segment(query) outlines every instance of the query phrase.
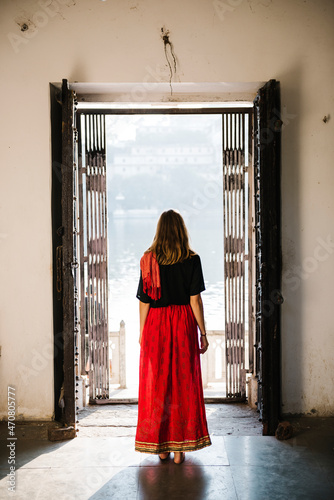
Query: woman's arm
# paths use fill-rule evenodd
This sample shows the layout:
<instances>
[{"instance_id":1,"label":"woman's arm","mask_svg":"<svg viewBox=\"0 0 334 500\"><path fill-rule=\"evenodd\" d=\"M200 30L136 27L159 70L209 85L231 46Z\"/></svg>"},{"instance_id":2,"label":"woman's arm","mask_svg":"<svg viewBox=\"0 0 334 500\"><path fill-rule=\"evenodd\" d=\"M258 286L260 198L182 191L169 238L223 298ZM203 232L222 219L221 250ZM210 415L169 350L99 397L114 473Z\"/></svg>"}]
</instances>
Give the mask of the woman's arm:
<instances>
[{"instance_id":1,"label":"woman's arm","mask_svg":"<svg viewBox=\"0 0 334 500\"><path fill-rule=\"evenodd\" d=\"M204 311L202 299L200 294L190 296L190 305L194 314L197 323L201 333L201 347L200 352L205 353L209 345L206 335L206 332L204 318Z\"/></svg>"},{"instance_id":2,"label":"woman's arm","mask_svg":"<svg viewBox=\"0 0 334 500\"><path fill-rule=\"evenodd\" d=\"M140 335L139 342L141 345L142 334L144 326L148 313L150 306L150 304L139 301L139 306L140 326Z\"/></svg>"}]
</instances>

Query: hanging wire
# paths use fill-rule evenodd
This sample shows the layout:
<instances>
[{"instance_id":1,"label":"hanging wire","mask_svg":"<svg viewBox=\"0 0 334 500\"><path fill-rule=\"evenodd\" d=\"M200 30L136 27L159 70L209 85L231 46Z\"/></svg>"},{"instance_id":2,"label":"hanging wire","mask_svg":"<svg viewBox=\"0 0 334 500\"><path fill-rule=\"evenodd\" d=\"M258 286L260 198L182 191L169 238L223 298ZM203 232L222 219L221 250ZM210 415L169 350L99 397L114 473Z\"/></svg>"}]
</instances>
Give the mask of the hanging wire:
<instances>
[{"instance_id":1,"label":"hanging wire","mask_svg":"<svg viewBox=\"0 0 334 500\"><path fill-rule=\"evenodd\" d=\"M166 60L168 64L170 75L169 81L171 92L171 96L173 92L172 87L172 82L173 72L175 75L177 67L176 58L174 53L173 46L169 39L169 32L167 29L165 32L164 28L161 28L163 43L164 41L164 51ZM166 50L168 46L169 50Z\"/></svg>"}]
</instances>

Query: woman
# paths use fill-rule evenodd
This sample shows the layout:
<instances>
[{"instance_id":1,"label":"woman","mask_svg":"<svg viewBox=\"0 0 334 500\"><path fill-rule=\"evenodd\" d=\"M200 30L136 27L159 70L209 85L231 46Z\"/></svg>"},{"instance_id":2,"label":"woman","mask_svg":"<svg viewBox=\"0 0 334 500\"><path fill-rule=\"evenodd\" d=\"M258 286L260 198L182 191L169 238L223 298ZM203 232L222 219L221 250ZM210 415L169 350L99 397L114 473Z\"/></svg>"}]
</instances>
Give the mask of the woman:
<instances>
[{"instance_id":1,"label":"woman","mask_svg":"<svg viewBox=\"0 0 334 500\"><path fill-rule=\"evenodd\" d=\"M209 345L206 335L202 300L200 294L205 289L200 257L190 249L187 230L183 219L179 213L171 209L160 216L152 245L144 254L140 262L141 274L136 298L140 299L140 365L138 415L135 449L140 452L158 454L161 460L166 460L171 452L174 452L174 462L179 464L184 461L186 451L193 451L210 445L211 441L208 433L203 394L200 363L200 354L205 353ZM197 326L200 331L200 347L198 332Z\"/></svg>"}]
</instances>

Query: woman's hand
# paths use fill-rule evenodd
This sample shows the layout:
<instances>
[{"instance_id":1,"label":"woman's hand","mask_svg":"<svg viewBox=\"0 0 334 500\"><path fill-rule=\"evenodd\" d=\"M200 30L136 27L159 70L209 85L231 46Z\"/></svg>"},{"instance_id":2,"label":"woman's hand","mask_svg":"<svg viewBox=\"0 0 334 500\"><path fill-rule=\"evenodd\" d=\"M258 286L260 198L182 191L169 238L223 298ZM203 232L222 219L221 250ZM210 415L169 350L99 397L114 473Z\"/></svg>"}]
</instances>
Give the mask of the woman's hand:
<instances>
[{"instance_id":1,"label":"woman's hand","mask_svg":"<svg viewBox=\"0 0 334 500\"><path fill-rule=\"evenodd\" d=\"M209 343L205 334L206 330L205 329L204 312L203 303L201 297L201 293L196 295L190 296L190 305L194 314L199 330L201 334L201 345L200 352L201 354L205 353L208 348Z\"/></svg>"},{"instance_id":2,"label":"woman's hand","mask_svg":"<svg viewBox=\"0 0 334 500\"><path fill-rule=\"evenodd\" d=\"M203 354L207 351L209 344L208 340L206 335L201 335L200 340L201 338L201 344L200 353Z\"/></svg>"}]
</instances>

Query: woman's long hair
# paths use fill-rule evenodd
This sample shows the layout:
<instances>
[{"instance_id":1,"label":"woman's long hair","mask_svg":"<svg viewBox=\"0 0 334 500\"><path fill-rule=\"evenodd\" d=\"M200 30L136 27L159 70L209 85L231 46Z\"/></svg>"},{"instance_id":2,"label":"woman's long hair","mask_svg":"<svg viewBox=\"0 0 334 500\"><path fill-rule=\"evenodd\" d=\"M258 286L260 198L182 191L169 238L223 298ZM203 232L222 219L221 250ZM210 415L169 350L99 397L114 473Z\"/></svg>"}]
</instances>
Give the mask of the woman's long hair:
<instances>
[{"instance_id":1,"label":"woman's long hair","mask_svg":"<svg viewBox=\"0 0 334 500\"><path fill-rule=\"evenodd\" d=\"M162 213L158 221L156 232L152 245L150 247L145 253L150 252L154 253L159 264L166 265L173 264L180 262L196 254L190 247L187 228L181 215L177 212L171 209Z\"/></svg>"}]
</instances>

